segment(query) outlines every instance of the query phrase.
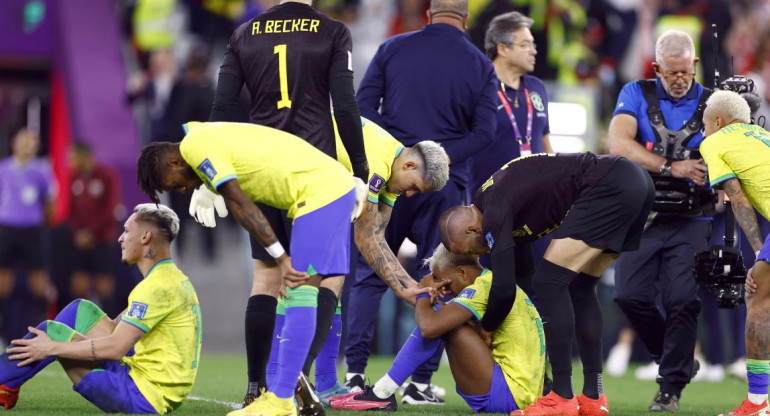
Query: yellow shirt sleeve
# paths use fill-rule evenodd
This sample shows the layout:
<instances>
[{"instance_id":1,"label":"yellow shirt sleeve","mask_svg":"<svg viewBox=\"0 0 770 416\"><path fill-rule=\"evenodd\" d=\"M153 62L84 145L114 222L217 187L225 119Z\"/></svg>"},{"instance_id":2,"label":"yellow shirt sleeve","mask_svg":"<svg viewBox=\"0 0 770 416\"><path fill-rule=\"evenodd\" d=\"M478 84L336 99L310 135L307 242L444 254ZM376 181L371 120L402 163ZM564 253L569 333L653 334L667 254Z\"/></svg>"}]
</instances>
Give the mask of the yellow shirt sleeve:
<instances>
[{"instance_id":1,"label":"yellow shirt sleeve","mask_svg":"<svg viewBox=\"0 0 770 416\"><path fill-rule=\"evenodd\" d=\"M723 158L724 152L721 144L724 143L724 134L718 132L704 140L700 147L700 152L708 168L709 179L711 187L716 187L726 180L733 178L737 178L737 176Z\"/></svg>"},{"instance_id":2,"label":"yellow shirt sleeve","mask_svg":"<svg viewBox=\"0 0 770 416\"><path fill-rule=\"evenodd\" d=\"M469 310L473 315L473 320L479 322L483 317L486 311L489 289L487 286L489 283L487 279L483 278L484 274L478 277L474 284L470 285L461 291L459 295L451 301L458 304Z\"/></svg>"},{"instance_id":3,"label":"yellow shirt sleeve","mask_svg":"<svg viewBox=\"0 0 770 416\"><path fill-rule=\"evenodd\" d=\"M215 190L224 183L237 178L234 167L223 146L217 146L214 138L210 137L206 137L205 133L198 130L194 130L183 139L180 145L180 150L184 159L193 169L200 178L211 188Z\"/></svg>"},{"instance_id":4,"label":"yellow shirt sleeve","mask_svg":"<svg viewBox=\"0 0 770 416\"><path fill-rule=\"evenodd\" d=\"M140 329L145 332L148 332L178 307L178 303L171 301L178 298L167 288L155 287L148 281L142 282L131 292L128 302L129 306L127 311L120 319Z\"/></svg>"}]
</instances>

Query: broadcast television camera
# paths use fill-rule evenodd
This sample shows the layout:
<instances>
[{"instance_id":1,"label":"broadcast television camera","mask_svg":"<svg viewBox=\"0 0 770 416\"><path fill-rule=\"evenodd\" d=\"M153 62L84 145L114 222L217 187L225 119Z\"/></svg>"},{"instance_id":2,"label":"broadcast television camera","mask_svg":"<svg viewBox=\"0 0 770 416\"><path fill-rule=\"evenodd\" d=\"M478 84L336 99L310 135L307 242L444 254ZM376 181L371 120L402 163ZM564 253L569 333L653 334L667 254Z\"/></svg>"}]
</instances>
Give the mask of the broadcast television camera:
<instances>
[{"instance_id":1,"label":"broadcast television camera","mask_svg":"<svg viewBox=\"0 0 770 416\"><path fill-rule=\"evenodd\" d=\"M708 250L696 253L694 275L696 282L702 285L716 297L718 308L733 308L744 303L746 271L741 251L734 247L735 239L735 218L729 202L725 202L726 210L724 245L712 245ZM752 123L756 124L755 116L761 104L761 99L756 95L754 82L750 79L740 75L734 75L720 82L718 69L715 69L715 85L721 90L727 90L739 93L748 103L751 111ZM717 37L716 26L712 24L715 58L717 46Z\"/></svg>"}]
</instances>

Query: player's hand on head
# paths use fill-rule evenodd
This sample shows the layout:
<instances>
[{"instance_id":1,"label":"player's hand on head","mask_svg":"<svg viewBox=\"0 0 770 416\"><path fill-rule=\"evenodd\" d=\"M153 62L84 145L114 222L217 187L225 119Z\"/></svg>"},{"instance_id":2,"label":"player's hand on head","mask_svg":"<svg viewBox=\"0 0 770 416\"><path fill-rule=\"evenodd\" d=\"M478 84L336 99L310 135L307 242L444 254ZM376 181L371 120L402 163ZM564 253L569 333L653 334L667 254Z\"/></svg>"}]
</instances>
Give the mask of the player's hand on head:
<instances>
[{"instance_id":1,"label":"player's hand on head","mask_svg":"<svg viewBox=\"0 0 770 416\"><path fill-rule=\"evenodd\" d=\"M406 287L402 289L396 293L397 297L398 297L407 303L413 306L416 304L416 299L417 295L424 293L431 294L431 302L433 303L435 300L435 289L428 287L422 288L417 286L415 281L415 285L411 287Z\"/></svg>"},{"instance_id":2,"label":"player's hand on head","mask_svg":"<svg viewBox=\"0 0 770 416\"><path fill-rule=\"evenodd\" d=\"M212 228L216 227L215 213L222 218L226 217L228 214L227 208L223 197L209 190L205 185L202 185L193 191L189 208L189 214L199 223L207 227Z\"/></svg>"},{"instance_id":3,"label":"player's hand on head","mask_svg":"<svg viewBox=\"0 0 770 416\"><path fill-rule=\"evenodd\" d=\"M308 281L310 276L307 273L298 271L294 269L291 263L291 258L285 254L278 259L277 262L281 271L281 275L285 284L290 288L295 288L304 284Z\"/></svg>"},{"instance_id":4,"label":"player's hand on head","mask_svg":"<svg viewBox=\"0 0 770 416\"><path fill-rule=\"evenodd\" d=\"M25 366L38 361L43 360L51 356L51 351L53 347L53 342L45 332L33 327L28 327L28 331L36 336L33 338L23 339L19 339L11 341L11 346L6 351L10 360L15 361L21 361L16 365L19 367Z\"/></svg>"}]
</instances>

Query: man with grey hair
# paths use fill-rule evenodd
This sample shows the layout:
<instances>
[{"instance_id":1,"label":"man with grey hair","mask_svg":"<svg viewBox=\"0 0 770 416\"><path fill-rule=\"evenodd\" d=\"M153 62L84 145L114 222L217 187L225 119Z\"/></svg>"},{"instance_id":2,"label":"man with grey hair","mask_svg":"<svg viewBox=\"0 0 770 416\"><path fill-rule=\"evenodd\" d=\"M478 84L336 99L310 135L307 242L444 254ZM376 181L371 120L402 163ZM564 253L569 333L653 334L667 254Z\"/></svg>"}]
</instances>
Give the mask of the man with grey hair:
<instances>
[{"instance_id":1,"label":"man with grey hair","mask_svg":"<svg viewBox=\"0 0 770 416\"><path fill-rule=\"evenodd\" d=\"M492 61L499 82L497 92L497 126L495 141L473 159L473 173L471 190L475 192L501 166L513 159L535 153L553 153L549 138L548 99L544 83L538 78L527 74L534 70L537 51L533 36L530 30L533 20L517 12L509 12L495 17L490 23L486 33L484 44L485 53Z\"/></svg>"},{"instance_id":2,"label":"man with grey hair","mask_svg":"<svg viewBox=\"0 0 770 416\"><path fill-rule=\"evenodd\" d=\"M770 341L767 335L770 331L770 234L763 240L755 213L755 209L766 219L770 219L770 201L767 197L770 192L770 134L760 126L750 124L750 109L745 99L733 91L716 91L709 99L703 117L705 138L699 148L708 166L711 187L721 187L730 199L734 214L755 253L755 264L748 272L746 301L747 315L745 330L746 360L748 384L748 396L738 408L724 414L722 416L755 415L766 414L770 409L767 401L768 393L767 387L770 382Z\"/></svg>"},{"instance_id":3,"label":"man with grey hair","mask_svg":"<svg viewBox=\"0 0 770 416\"><path fill-rule=\"evenodd\" d=\"M102 410L111 413L165 414L178 408L191 390L197 373L202 336L200 307L195 290L188 277L172 262L170 244L179 232L179 220L174 212L164 205L139 204L125 223L123 232L119 238L123 263L137 265L144 279L129 294L127 310L112 321L104 312L88 300L77 299L64 308L55 319L42 322L22 339L12 341L11 346L0 357L0 406L10 410L16 403L21 385L57 358L73 383L73 389Z\"/></svg>"},{"instance_id":4,"label":"man with grey hair","mask_svg":"<svg viewBox=\"0 0 770 416\"><path fill-rule=\"evenodd\" d=\"M611 152L631 159L647 170L653 177L656 187L656 197L651 224L645 231L639 250L624 254L617 263L615 297L633 327L659 366L657 380L660 387L650 407L651 411L677 411L681 392L697 371L699 364L693 358L700 301L697 296L697 286L692 276L694 253L707 248L713 207L706 184L706 168L697 150L703 137L701 131L703 111L711 91L694 81L697 59L691 38L684 32L671 30L662 34L656 44L656 62L651 63L658 79L630 82L624 86L619 96L609 130ZM662 299L663 315L656 306L656 299ZM689 191L681 193L671 192L672 187ZM685 195L680 198L668 198L672 195Z\"/></svg>"},{"instance_id":5,"label":"man with grey hair","mask_svg":"<svg viewBox=\"0 0 770 416\"><path fill-rule=\"evenodd\" d=\"M483 339L475 328L486 313L492 282L492 272L481 267L476 256L450 253L443 245L438 245L430 258L425 261L432 272L421 279L420 286L447 290L454 298L451 302L439 307L434 296L426 294L420 295L415 308L417 326L402 347L386 375L364 391L331 398L331 408L350 410L396 410L395 392L417 366L431 357L443 342L446 347L450 366L457 390L469 406L477 413L507 413L528 407L541 395L545 361L545 343L540 316L527 296L520 288L516 288L517 300L501 326L493 333L491 339Z\"/></svg>"},{"instance_id":6,"label":"man with grey hair","mask_svg":"<svg viewBox=\"0 0 770 416\"><path fill-rule=\"evenodd\" d=\"M497 81L491 61L466 38L464 33L468 20L468 0L432 0L427 14L430 24L416 31L395 36L381 44L365 73L356 96L361 114L386 130L405 146L410 147L423 140L429 139L441 144L448 155L451 165L449 181L441 191L407 198L394 208L390 224L385 231L385 239L392 252L396 252L407 237L417 245L417 258L426 258L440 240L435 224L443 211L454 205L468 201L471 189L470 159L494 140L496 121L495 89ZM416 286L417 282L404 272L394 256L371 265L360 261L351 286L347 312L348 333L346 355L348 367L347 384L351 387L362 388L379 302L387 287L376 275L383 276L396 270L402 284ZM432 373L437 367L441 356L437 353L436 358L416 371L403 399L412 404L441 403L440 399L433 394L429 386ZM383 186L371 181L369 187Z\"/></svg>"}]
</instances>

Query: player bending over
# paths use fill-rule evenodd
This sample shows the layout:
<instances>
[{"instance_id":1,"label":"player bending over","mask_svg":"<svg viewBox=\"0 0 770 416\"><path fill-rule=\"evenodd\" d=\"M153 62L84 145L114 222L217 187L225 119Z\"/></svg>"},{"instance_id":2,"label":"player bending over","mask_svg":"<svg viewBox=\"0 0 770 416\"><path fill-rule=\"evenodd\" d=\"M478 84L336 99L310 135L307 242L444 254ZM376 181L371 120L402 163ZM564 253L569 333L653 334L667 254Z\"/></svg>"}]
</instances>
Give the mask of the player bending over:
<instances>
[{"instance_id":1,"label":"player bending over","mask_svg":"<svg viewBox=\"0 0 770 416\"><path fill-rule=\"evenodd\" d=\"M441 287L443 279L449 281L448 287L455 298L443 307L435 306L434 298L427 294L419 294L415 312L417 326L399 352L390 370L375 385L366 387L364 391L331 398L331 407L335 409L354 410L381 410L396 411L395 391L419 365L431 358L443 341L445 345L457 392L476 413L507 413L530 406L542 393L545 359L545 344L541 320L537 311L525 293L517 287L517 295L513 306L501 324L491 335L491 339L484 340L475 329L486 312L492 281L492 273L480 265L476 257L452 254L440 244L426 262L432 271L419 282L422 287Z\"/></svg>"},{"instance_id":2,"label":"player bending over","mask_svg":"<svg viewBox=\"0 0 770 416\"><path fill-rule=\"evenodd\" d=\"M178 408L192 389L197 371L202 336L200 308L196 293L190 281L171 260L170 244L179 232L179 220L172 210L163 205L139 204L126 222L120 239L122 263L136 264L144 278L131 292L128 299L129 308L113 321L101 310L88 300L78 299L66 306L55 318L41 323L22 339L13 340L10 347L0 357L0 405L7 409L15 406L21 385L57 358L73 383L73 389L106 413L164 414Z\"/></svg>"},{"instance_id":3,"label":"player bending over","mask_svg":"<svg viewBox=\"0 0 770 416\"><path fill-rule=\"evenodd\" d=\"M178 144L163 142L150 144L143 149L138 164L138 182L143 191L157 202L157 191L190 192L202 184L221 195L239 223L275 258L278 270L266 276L264 286L277 298L283 280L288 288L285 320L281 335L277 378L266 393L232 415L295 415L296 411L293 398L298 378L316 332L318 293L322 280L329 280L339 287L349 267L350 220L356 201L353 178L340 164L300 138L279 130L259 125L221 122L217 123L188 123L186 137ZM289 257L267 220L254 201L287 211L293 222Z\"/></svg>"}]
</instances>

